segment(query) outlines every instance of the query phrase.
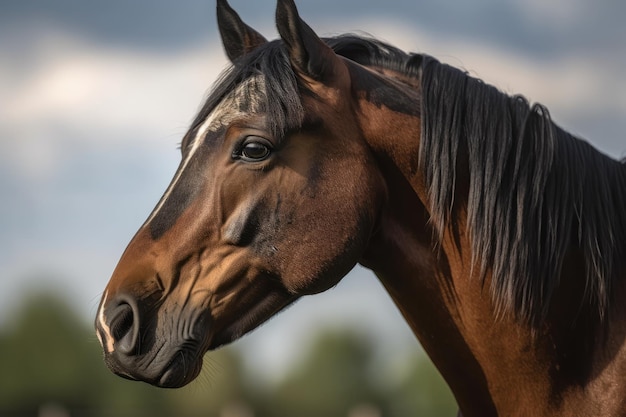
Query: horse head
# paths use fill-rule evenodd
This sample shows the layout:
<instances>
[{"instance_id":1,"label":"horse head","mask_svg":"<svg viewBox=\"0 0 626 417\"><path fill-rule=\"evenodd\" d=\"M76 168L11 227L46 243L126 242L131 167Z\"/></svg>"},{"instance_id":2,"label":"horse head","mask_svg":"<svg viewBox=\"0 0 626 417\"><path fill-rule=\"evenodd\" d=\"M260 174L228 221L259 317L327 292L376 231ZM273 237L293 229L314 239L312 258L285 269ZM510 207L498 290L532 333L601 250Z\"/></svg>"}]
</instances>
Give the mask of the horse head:
<instances>
[{"instance_id":1,"label":"horse head","mask_svg":"<svg viewBox=\"0 0 626 417\"><path fill-rule=\"evenodd\" d=\"M107 365L119 375L169 387L185 385L200 372L203 353L234 340L253 329L303 295L321 292L333 286L357 263L376 225L377 213L385 191L370 149L360 136L350 97L350 76L347 65L300 19L293 1L278 1L277 24L281 39L270 43L241 20L225 1L218 1L218 22L226 52L233 65L217 85L181 143L182 161L162 199L126 248L104 292L96 320L97 333L103 346Z\"/></svg>"}]
</instances>

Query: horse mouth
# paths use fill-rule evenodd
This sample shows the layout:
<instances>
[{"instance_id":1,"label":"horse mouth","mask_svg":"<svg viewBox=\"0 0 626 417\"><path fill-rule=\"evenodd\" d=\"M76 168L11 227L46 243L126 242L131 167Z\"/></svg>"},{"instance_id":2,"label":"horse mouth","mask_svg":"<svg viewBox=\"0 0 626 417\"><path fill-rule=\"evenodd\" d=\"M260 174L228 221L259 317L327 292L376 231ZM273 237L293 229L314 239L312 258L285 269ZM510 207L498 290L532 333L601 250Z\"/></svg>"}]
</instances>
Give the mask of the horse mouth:
<instances>
[{"instance_id":1,"label":"horse mouth","mask_svg":"<svg viewBox=\"0 0 626 417\"><path fill-rule=\"evenodd\" d=\"M123 367L117 362L105 359L105 361L113 373L123 378L135 381L142 381L154 386L162 388L180 388L192 382L199 374L202 368L202 355L183 350L178 350L172 357L166 365L161 368L154 363L143 369L143 371L136 369L132 371L132 367Z\"/></svg>"},{"instance_id":2,"label":"horse mouth","mask_svg":"<svg viewBox=\"0 0 626 417\"><path fill-rule=\"evenodd\" d=\"M185 386L196 378L201 372L205 350L197 340L187 340L175 346L165 344L155 347L148 352L138 355L123 355L116 351L110 352L105 352L105 362L110 370L117 375L126 379L145 382L151 385L163 388L177 388Z\"/></svg>"},{"instance_id":3,"label":"horse mouth","mask_svg":"<svg viewBox=\"0 0 626 417\"><path fill-rule=\"evenodd\" d=\"M160 376L153 381L149 381L151 384L161 388L179 388L185 386L196 378L199 374L202 368L202 356L190 355L190 352L179 350L172 358L164 368Z\"/></svg>"}]
</instances>

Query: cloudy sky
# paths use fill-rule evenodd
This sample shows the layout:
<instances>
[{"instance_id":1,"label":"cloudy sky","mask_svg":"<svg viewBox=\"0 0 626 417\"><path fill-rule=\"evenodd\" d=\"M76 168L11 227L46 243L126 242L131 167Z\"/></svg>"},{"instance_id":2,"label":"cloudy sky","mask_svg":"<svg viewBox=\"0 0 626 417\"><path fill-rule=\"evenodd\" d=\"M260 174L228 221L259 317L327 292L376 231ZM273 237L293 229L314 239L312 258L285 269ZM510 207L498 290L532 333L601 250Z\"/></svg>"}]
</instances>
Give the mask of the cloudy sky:
<instances>
[{"instance_id":1,"label":"cloudy sky","mask_svg":"<svg viewBox=\"0 0 626 417\"><path fill-rule=\"evenodd\" d=\"M177 145L215 77L227 65L217 33L212 0L149 1L3 0L0 6L0 268L0 325L6 323L24 295L34 288L60 292L72 299L77 310L89 321L121 251L163 193L178 163ZM626 24L626 3L620 0L467 0L299 0L300 13L322 35L364 31L410 51L425 52L464 69L510 93L521 93L548 106L556 122L614 157L626 155ZM412 348L413 338L379 284L371 274L359 268L331 292L306 299L244 341L241 345L269 357L277 344L289 346L288 340L305 339L312 328L324 323L345 323L370 329L393 350ZM244 19L270 38L275 38L273 0L231 0Z\"/></svg>"}]
</instances>

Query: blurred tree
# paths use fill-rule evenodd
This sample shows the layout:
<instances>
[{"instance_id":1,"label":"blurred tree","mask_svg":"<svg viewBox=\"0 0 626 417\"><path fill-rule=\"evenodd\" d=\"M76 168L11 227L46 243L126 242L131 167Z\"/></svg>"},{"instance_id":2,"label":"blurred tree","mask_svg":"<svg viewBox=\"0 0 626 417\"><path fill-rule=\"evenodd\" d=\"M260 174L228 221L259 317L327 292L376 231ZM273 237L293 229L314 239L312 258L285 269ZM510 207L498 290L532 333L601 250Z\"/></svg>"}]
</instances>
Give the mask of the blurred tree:
<instances>
[{"instance_id":1,"label":"blurred tree","mask_svg":"<svg viewBox=\"0 0 626 417\"><path fill-rule=\"evenodd\" d=\"M223 417L230 409L232 414L238 417L244 413L235 414L232 410L242 410L252 408L255 401L251 396L250 392L245 383L247 376L242 366L242 362L234 350L230 348L224 348L205 354L203 370L197 379L186 387L176 390L169 390L162 392L176 411L173 415L180 417L210 416Z\"/></svg>"},{"instance_id":2,"label":"blurred tree","mask_svg":"<svg viewBox=\"0 0 626 417\"><path fill-rule=\"evenodd\" d=\"M95 362L91 362L89 345L94 342L87 337L84 325L77 320L75 314L62 303L51 297L42 295L30 299L10 327L3 332L0 341L0 357L2 373L0 375L0 409L17 411L25 414L34 414L42 403L60 403L76 409L86 409L94 400L94 384L99 384L93 372Z\"/></svg>"},{"instance_id":3,"label":"blurred tree","mask_svg":"<svg viewBox=\"0 0 626 417\"><path fill-rule=\"evenodd\" d=\"M242 380L240 361L233 351L225 349L215 353L210 362L214 364L206 367L198 382L179 390L163 390L141 383L125 380L114 375L105 367L100 347L93 331L86 325L60 299L47 295L38 295L28 299L11 324L0 330L0 416L37 416L41 407L55 409L55 405L67 409L72 417L91 416L139 417L180 416L219 416L223 408L246 401Z\"/></svg>"},{"instance_id":4,"label":"blurred tree","mask_svg":"<svg viewBox=\"0 0 626 417\"><path fill-rule=\"evenodd\" d=\"M364 409L377 409L382 402L373 386L369 370L373 354L371 344L361 335L349 332L332 331L323 333L317 338L303 360L278 386L272 398L272 403L268 407L268 415L279 416L322 417L347 417L353 410Z\"/></svg>"},{"instance_id":5,"label":"blurred tree","mask_svg":"<svg viewBox=\"0 0 626 417\"><path fill-rule=\"evenodd\" d=\"M454 398L449 388L430 359L422 352L418 352L409 362L406 373L396 384L392 384L387 394L389 415L393 417L417 416L440 417L452 417L457 415L458 407Z\"/></svg>"},{"instance_id":6,"label":"blurred tree","mask_svg":"<svg viewBox=\"0 0 626 417\"><path fill-rule=\"evenodd\" d=\"M66 409L71 417L158 417L165 416L188 417L346 417L417 416L442 417L455 415L456 405L447 387L429 360L423 354L415 356L403 377L386 380L373 370L374 348L363 335L350 331L333 330L321 333L288 375L277 385L269 384L267 379L253 378L243 367L239 354L228 347L205 355L205 366L198 379L185 388L174 390L158 389L147 384L124 380L112 374L103 364L101 349L92 329L59 299L48 295L32 296L17 313L14 321L0 329L0 417L36 417L43 410L58 416Z\"/></svg>"}]
</instances>

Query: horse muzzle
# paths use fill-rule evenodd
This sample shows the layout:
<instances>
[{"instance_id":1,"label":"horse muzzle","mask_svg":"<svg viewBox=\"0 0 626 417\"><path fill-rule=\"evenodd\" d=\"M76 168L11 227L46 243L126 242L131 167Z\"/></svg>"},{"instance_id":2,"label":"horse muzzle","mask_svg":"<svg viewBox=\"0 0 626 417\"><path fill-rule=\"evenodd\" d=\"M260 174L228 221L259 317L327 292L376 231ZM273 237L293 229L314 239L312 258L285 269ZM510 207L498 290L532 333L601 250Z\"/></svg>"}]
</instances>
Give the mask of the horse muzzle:
<instances>
[{"instance_id":1,"label":"horse muzzle","mask_svg":"<svg viewBox=\"0 0 626 417\"><path fill-rule=\"evenodd\" d=\"M111 371L124 378L141 381L160 387L175 388L184 386L197 377L202 367L202 357L205 351L201 329L206 329L208 318L206 314L184 314L169 327L159 323L158 306L149 308L153 317L147 317L140 306L145 307L134 298L124 293L108 300L105 294L96 321L96 332L104 351L105 362Z\"/></svg>"}]
</instances>

